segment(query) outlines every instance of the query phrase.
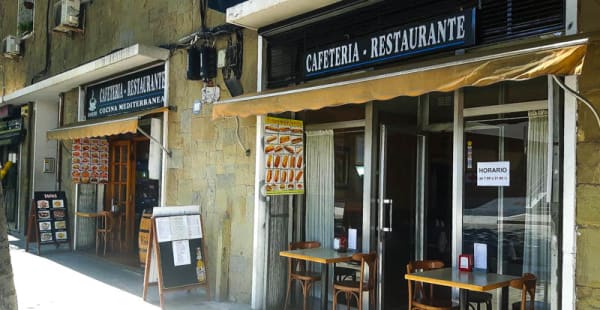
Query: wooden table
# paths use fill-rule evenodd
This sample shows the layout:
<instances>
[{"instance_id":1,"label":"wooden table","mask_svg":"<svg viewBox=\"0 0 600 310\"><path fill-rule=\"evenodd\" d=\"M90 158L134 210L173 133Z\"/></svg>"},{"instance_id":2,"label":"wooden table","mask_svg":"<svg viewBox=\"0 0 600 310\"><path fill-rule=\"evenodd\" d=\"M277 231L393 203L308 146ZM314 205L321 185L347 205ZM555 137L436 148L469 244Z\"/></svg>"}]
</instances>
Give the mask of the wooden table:
<instances>
[{"instance_id":1,"label":"wooden table","mask_svg":"<svg viewBox=\"0 0 600 310\"><path fill-rule=\"evenodd\" d=\"M100 214L99 213L87 212L76 212L76 216L88 218L96 218L100 216Z\"/></svg>"},{"instance_id":2,"label":"wooden table","mask_svg":"<svg viewBox=\"0 0 600 310\"><path fill-rule=\"evenodd\" d=\"M481 271L474 271L470 272L462 271L452 268L444 268L440 269L432 270L421 272L417 272L405 275L405 279L410 280L455 288L459 289L460 309L468 309L467 300L467 290L483 292L499 288L502 288L501 309L508 309L508 288L511 281L520 278L519 276L503 275Z\"/></svg>"},{"instance_id":3,"label":"wooden table","mask_svg":"<svg viewBox=\"0 0 600 310\"><path fill-rule=\"evenodd\" d=\"M321 273L321 309L326 310L328 303L328 274L329 264L334 263L346 262L351 261L351 256L357 252L352 251L341 252L328 248L313 248L311 249L303 249L284 251L280 251L280 256L314 262L322 264Z\"/></svg>"}]
</instances>

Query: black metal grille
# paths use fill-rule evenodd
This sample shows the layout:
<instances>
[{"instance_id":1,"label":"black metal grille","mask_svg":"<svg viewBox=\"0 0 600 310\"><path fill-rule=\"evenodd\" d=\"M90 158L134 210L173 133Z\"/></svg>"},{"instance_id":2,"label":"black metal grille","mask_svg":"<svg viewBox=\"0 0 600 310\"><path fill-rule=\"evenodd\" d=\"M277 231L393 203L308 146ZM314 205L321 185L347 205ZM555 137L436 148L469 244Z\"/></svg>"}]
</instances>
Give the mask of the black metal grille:
<instances>
[{"instance_id":1,"label":"black metal grille","mask_svg":"<svg viewBox=\"0 0 600 310\"><path fill-rule=\"evenodd\" d=\"M268 88L275 88L300 83L304 80L301 68L301 55L306 51L318 46L334 43L392 27L396 25L405 24L459 10L460 8L477 7L477 30L476 39L477 45L493 43L532 36L562 32L564 28L565 0L445 0L439 1L425 0L417 1L413 0L399 1L391 0L333 18L284 33L268 37Z\"/></svg>"},{"instance_id":2,"label":"black metal grille","mask_svg":"<svg viewBox=\"0 0 600 310\"><path fill-rule=\"evenodd\" d=\"M564 15L565 9L563 0L510 0L506 1L488 0L481 0L481 7L478 11L478 38L480 43L490 43L539 34L557 32L564 30Z\"/></svg>"}]
</instances>

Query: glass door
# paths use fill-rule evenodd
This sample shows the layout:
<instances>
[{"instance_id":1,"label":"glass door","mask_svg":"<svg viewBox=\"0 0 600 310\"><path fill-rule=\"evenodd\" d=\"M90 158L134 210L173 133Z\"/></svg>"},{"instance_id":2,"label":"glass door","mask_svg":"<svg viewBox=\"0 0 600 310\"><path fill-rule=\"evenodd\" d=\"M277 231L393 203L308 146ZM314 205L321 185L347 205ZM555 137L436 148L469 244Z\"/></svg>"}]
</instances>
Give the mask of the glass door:
<instances>
[{"instance_id":1,"label":"glass door","mask_svg":"<svg viewBox=\"0 0 600 310\"><path fill-rule=\"evenodd\" d=\"M545 287L550 283L551 260L552 224L548 200L550 191L547 185L548 157L548 118L546 110L539 110L470 117L465 119L464 148L463 210L462 253L473 253L474 243L486 244L487 250L487 270L491 272L519 276L526 272L534 273L538 279L538 288L536 300L543 302L548 298ZM510 303L520 300L520 294L510 295ZM494 303L499 306L499 293L493 292Z\"/></svg>"},{"instance_id":2,"label":"glass door","mask_svg":"<svg viewBox=\"0 0 600 310\"><path fill-rule=\"evenodd\" d=\"M450 265L451 249L452 213L451 196L452 136L446 129L449 121L447 110L452 110L452 103L444 92L420 97L402 97L375 105L379 126L377 178L377 188L373 202L377 200L373 230L376 230L376 239L372 241L377 245L379 260L377 300L378 309L405 309L408 304L408 286L404 278L407 263L412 260L439 259ZM435 294L449 296L452 291L443 289Z\"/></svg>"},{"instance_id":3,"label":"glass door","mask_svg":"<svg viewBox=\"0 0 600 310\"><path fill-rule=\"evenodd\" d=\"M378 298L381 309L396 309L407 305L407 286L404 276L406 272L406 264L415 257L415 250L416 238L415 234L417 205L416 191L417 179L417 150L418 140L416 135L388 125L381 125L380 132L380 146L378 210L378 239L377 243L379 258L378 273L379 279Z\"/></svg>"}]
</instances>

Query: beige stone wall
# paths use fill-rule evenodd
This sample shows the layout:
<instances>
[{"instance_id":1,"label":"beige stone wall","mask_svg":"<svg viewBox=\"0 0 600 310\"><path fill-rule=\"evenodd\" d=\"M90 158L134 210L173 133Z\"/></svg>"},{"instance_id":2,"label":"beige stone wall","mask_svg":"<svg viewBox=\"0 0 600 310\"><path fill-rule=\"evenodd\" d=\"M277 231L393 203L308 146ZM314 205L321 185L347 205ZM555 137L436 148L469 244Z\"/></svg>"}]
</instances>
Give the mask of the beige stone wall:
<instances>
[{"instance_id":1,"label":"beige stone wall","mask_svg":"<svg viewBox=\"0 0 600 310\"><path fill-rule=\"evenodd\" d=\"M192 109L194 99L200 98L202 81L187 81L185 75L187 55L183 53L177 53L169 61L169 104L177 106L177 113L169 113L168 142L173 154L167 168L167 204L177 205L200 204L205 224L206 240L209 250L209 277L215 280L214 290L221 299L226 298L228 290L230 301L250 302L252 259L252 238L254 199L254 173L256 122L254 117L239 120L239 137L245 148L250 148L251 154L247 156L239 144L237 136L238 128L235 118L212 120L212 105L204 105L200 114L194 116ZM246 91L256 89L256 60L256 36L249 31L244 31L244 45L245 57L242 78L243 86ZM221 98L230 97L220 75L216 80L221 89ZM225 42L221 41L217 43L218 48L224 46Z\"/></svg>"},{"instance_id":2,"label":"beige stone wall","mask_svg":"<svg viewBox=\"0 0 600 310\"><path fill-rule=\"evenodd\" d=\"M577 173L576 212L577 236L576 281L577 309L598 309L600 304L600 268L598 264L598 257L600 253L600 208L598 203L600 199L600 129L589 109L582 104L579 104L578 115ZM600 110L600 47L600 37L596 31L600 30L600 25L597 21L600 11L600 4L596 1L579 1L580 10L579 19L579 32L587 33L593 41L589 45L582 75L579 80L579 89L582 95L592 102L596 109Z\"/></svg>"},{"instance_id":3,"label":"beige stone wall","mask_svg":"<svg viewBox=\"0 0 600 310\"><path fill-rule=\"evenodd\" d=\"M178 109L168 112L168 147L174 152L167 162L166 191L166 205L201 204L204 219L208 259L208 268L212 292L218 299L249 303L251 292L253 214L254 202L254 164L255 118L241 119L239 123L239 134L242 145L252 150L248 157L238 144L236 119L211 120L211 105L205 105L199 115L192 115L192 101L200 98L202 82L186 80L187 58L185 51L174 51L169 60L168 103ZM7 74L6 89L7 94L31 84L32 79L39 81L108 54L112 51L138 43L153 46L174 43L180 38L200 28L199 0L173 1L151 0L124 1L118 0L93 1L86 5L84 33L70 33L46 32L47 4L54 1L36 1L33 36L23 42L24 56L14 60L0 57L0 64ZM244 61L242 83L246 93L256 90L256 64L257 36L255 32L244 30ZM0 1L0 37L17 33L17 1ZM69 124L77 120L77 90L65 93L64 123ZM63 148L62 182L70 200L74 197L74 187L70 182L69 173L70 153ZM207 19L207 27L224 24L224 14L210 10ZM221 89L222 98L230 96L219 72L216 83ZM46 43L49 38L50 54L48 66L46 62ZM217 48L226 46L224 36L216 41ZM50 22L52 28L53 18L51 13Z\"/></svg>"}]
</instances>

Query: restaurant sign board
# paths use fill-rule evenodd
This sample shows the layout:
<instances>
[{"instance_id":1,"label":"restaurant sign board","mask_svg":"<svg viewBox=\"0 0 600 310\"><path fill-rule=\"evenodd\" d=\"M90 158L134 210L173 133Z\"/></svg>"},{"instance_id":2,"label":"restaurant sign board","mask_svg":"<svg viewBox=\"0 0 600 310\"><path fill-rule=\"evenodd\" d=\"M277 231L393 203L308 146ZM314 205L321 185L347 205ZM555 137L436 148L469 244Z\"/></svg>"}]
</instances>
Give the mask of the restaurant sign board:
<instances>
[{"instance_id":1,"label":"restaurant sign board","mask_svg":"<svg viewBox=\"0 0 600 310\"><path fill-rule=\"evenodd\" d=\"M305 78L314 78L319 76L342 72L427 53L470 46L475 44L475 8L469 8L456 13L420 22L399 26L369 35L319 48L308 50L303 56L303 70Z\"/></svg>"},{"instance_id":2,"label":"restaurant sign board","mask_svg":"<svg viewBox=\"0 0 600 310\"><path fill-rule=\"evenodd\" d=\"M477 186L504 186L502 187L510 186L510 161L498 161L496 162L477 162Z\"/></svg>"},{"instance_id":3,"label":"restaurant sign board","mask_svg":"<svg viewBox=\"0 0 600 310\"><path fill-rule=\"evenodd\" d=\"M85 98L85 111L87 119L92 119L150 109L164 106L165 74L164 65L155 67L141 71L105 82L87 87Z\"/></svg>"}]
</instances>

